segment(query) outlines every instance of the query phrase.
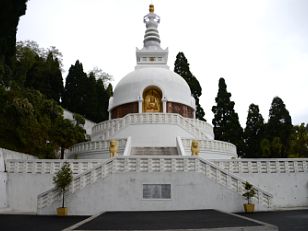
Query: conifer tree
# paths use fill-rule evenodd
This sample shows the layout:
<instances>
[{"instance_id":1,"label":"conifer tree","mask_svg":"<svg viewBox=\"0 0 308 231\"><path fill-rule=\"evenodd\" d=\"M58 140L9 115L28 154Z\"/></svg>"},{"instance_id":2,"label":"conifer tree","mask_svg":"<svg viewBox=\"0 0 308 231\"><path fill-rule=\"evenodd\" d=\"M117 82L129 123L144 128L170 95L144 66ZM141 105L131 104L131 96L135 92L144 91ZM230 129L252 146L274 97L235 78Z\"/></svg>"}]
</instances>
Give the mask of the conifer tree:
<instances>
[{"instance_id":1,"label":"conifer tree","mask_svg":"<svg viewBox=\"0 0 308 231\"><path fill-rule=\"evenodd\" d=\"M196 118L205 121L204 117L205 115L204 111L199 102L199 98L202 94L202 89L199 82L195 76L190 72L189 64L183 52L179 52L176 57L174 72L182 76L189 86L193 97L195 98L196 104Z\"/></svg>"},{"instance_id":2,"label":"conifer tree","mask_svg":"<svg viewBox=\"0 0 308 231\"><path fill-rule=\"evenodd\" d=\"M8 85L12 79L15 64L16 42L16 36L17 28L20 16L24 15L26 11L26 6L27 0L1 0L0 3L0 84Z\"/></svg>"},{"instance_id":3,"label":"conifer tree","mask_svg":"<svg viewBox=\"0 0 308 231\"><path fill-rule=\"evenodd\" d=\"M85 85L86 79L86 72L85 74L83 70L83 66L78 59L75 63L75 65L71 65L66 81L63 97L63 106L69 110L80 114L86 117L84 112L83 107L85 104L85 93L87 90Z\"/></svg>"},{"instance_id":4,"label":"conifer tree","mask_svg":"<svg viewBox=\"0 0 308 231\"><path fill-rule=\"evenodd\" d=\"M265 136L275 147L271 147L272 154L271 152L272 157L277 157L284 158L288 156L289 146L289 140L292 133L293 126L292 124L291 117L282 99L278 97L274 97L271 106L269 113L269 118L268 122L266 126L266 132ZM278 143L281 143L282 146L281 149L276 147L279 147ZM281 151L278 154L277 151Z\"/></svg>"},{"instance_id":5,"label":"conifer tree","mask_svg":"<svg viewBox=\"0 0 308 231\"><path fill-rule=\"evenodd\" d=\"M230 142L237 146L237 151L240 156L244 155L243 154L244 143L243 140L243 130L239 122L238 114L234 111L234 107L235 103L230 100L232 94L227 91L227 86L225 82L224 78L219 78L219 87L217 96L215 99L217 105L212 107L212 111L214 114L214 118L212 121L214 127L214 131L215 139L219 140L224 141Z\"/></svg>"},{"instance_id":6,"label":"conifer tree","mask_svg":"<svg viewBox=\"0 0 308 231\"><path fill-rule=\"evenodd\" d=\"M84 115L89 119L96 122L99 122L99 119L97 111L98 105L103 102L98 102L97 89L96 84L96 79L94 73L90 72L88 76L85 80L86 87L87 91L85 93L85 104L83 107L84 111Z\"/></svg>"},{"instance_id":7,"label":"conifer tree","mask_svg":"<svg viewBox=\"0 0 308 231\"><path fill-rule=\"evenodd\" d=\"M104 81L108 81L112 78L108 74L108 78L102 78L101 75L102 71L98 71L90 72L88 76L83 70L82 64L77 60L75 64L69 69L69 73L67 77L66 82L63 99L63 106L69 110L76 113L80 114L86 118L95 122L100 122L108 119L108 108L110 95L112 95L112 86L113 85L109 84L106 90Z\"/></svg>"},{"instance_id":8,"label":"conifer tree","mask_svg":"<svg viewBox=\"0 0 308 231\"><path fill-rule=\"evenodd\" d=\"M108 109L110 95L108 94L108 86L106 90L102 79L98 79L97 82L96 89L97 87L97 100L98 104L97 109L97 116L99 121L109 120L107 119L109 118ZM111 89L109 89L112 93L112 86L111 84L109 85Z\"/></svg>"},{"instance_id":9,"label":"conifer tree","mask_svg":"<svg viewBox=\"0 0 308 231\"><path fill-rule=\"evenodd\" d=\"M113 87L111 83L109 83L107 89L106 88L108 96L109 97L113 96ZM308 128L307 129L308 131Z\"/></svg>"},{"instance_id":10,"label":"conifer tree","mask_svg":"<svg viewBox=\"0 0 308 231\"><path fill-rule=\"evenodd\" d=\"M262 153L261 146L261 142L264 130L264 120L261 114L260 114L258 105L252 104L249 107L247 119L246 123L246 127L244 131L245 151L245 153L244 157L249 158L257 158L261 157Z\"/></svg>"},{"instance_id":11,"label":"conifer tree","mask_svg":"<svg viewBox=\"0 0 308 231\"><path fill-rule=\"evenodd\" d=\"M60 102L60 99L63 93L63 80L59 62L58 62L57 58L54 59L53 55L50 51L46 59L37 55L35 59L36 60L28 72L27 71L26 77L25 86L31 88L38 90L49 98L53 99L57 102Z\"/></svg>"}]
</instances>

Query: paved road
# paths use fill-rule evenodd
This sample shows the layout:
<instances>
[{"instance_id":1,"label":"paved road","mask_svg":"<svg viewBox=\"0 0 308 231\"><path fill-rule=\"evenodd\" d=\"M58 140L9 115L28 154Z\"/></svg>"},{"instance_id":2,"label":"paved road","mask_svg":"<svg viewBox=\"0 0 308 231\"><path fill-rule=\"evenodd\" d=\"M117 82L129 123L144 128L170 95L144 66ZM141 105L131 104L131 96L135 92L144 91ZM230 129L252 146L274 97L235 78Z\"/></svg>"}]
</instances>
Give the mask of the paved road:
<instances>
[{"instance_id":1,"label":"paved road","mask_svg":"<svg viewBox=\"0 0 308 231\"><path fill-rule=\"evenodd\" d=\"M74 216L66 217L46 216L24 215L0 215L0 230L3 231L59 231L87 218L86 216ZM278 226L280 231L308 231L308 210L295 210L293 211L261 212L255 213L250 215L240 214L248 217L254 219ZM202 212L194 211L192 214L194 215L189 218L183 215L182 211L175 217L179 223L184 224L184 225L179 228L185 228L185 224L186 222L186 228L189 220L193 222L194 229L200 225L200 222L211 219L213 223L225 224L226 221L212 213L212 217L205 218L204 213L202 216ZM170 225L175 225L175 220L171 221L165 212L158 212L158 214L149 211L148 215L157 215L156 219L156 228L165 224ZM142 212L133 219L139 220L144 223L150 216L145 217ZM117 225L123 224L120 220L116 220ZM131 220L126 213L126 219ZM233 221L234 226L239 221ZM116 215L119 216L120 212ZM153 229L152 225L150 229Z\"/></svg>"},{"instance_id":2,"label":"paved road","mask_svg":"<svg viewBox=\"0 0 308 231\"><path fill-rule=\"evenodd\" d=\"M186 229L218 228L223 227L257 226L261 224L232 215L214 210L194 210L192 211L164 211L142 212L111 212L105 213L77 228L79 230L163 230Z\"/></svg>"},{"instance_id":3,"label":"paved road","mask_svg":"<svg viewBox=\"0 0 308 231\"><path fill-rule=\"evenodd\" d=\"M47 216L24 215L4 215L0 214L0 230L3 231L59 231L76 223L87 218L88 217L82 216L71 216L67 217Z\"/></svg>"},{"instance_id":4,"label":"paved road","mask_svg":"<svg viewBox=\"0 0 308 231\"><path fill-rule=\"evenodd\" d=\"M250 218L268 223L275 225L279 227L279 231L308 231L308 210L294 210L292 211L286 211L264 212L259 212L252 214L247 215L245 214L239 214Z\"/></svg>"}]
</instances>

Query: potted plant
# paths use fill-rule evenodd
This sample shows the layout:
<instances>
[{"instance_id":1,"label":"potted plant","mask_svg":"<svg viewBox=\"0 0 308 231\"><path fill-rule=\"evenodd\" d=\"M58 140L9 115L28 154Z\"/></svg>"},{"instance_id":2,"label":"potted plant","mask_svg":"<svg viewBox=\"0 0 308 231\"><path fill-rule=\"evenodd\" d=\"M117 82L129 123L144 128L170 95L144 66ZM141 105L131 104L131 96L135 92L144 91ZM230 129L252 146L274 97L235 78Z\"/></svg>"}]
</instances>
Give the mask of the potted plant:
<instances>
[{"instance_id":1,"label":"potted plant","mask_svg":"<svg viewBox=\"0 0 308 231\"><path fill-rule=\"evenodd\" d=\"M68 208L64 207L65 192L72 181L73 177L72 170L71 171L70 166L68 163L64 163L64 164L61 168L53 178L53 181L55 185L56 189L60 191L62 195L62 207L57 208L57 215L60 216L66 216L68 213Z\"/></svg>"},{"instance_id":2,"label":"potted plant","mask_svg":"<svg viewBox=\"0 0 308 231\"><path fill-rule=\"evenodd\" d=\"M256 191L253 186L253 185L246 181L247 182L243 183L245 191L246 192L241 195L247 199L247 203L245 204L244 205L244 209L246 213L250 213L254 212L255 205L252 203L251 202L251 198L255 196L256 192Z\"/></svg>"}]
</instances>

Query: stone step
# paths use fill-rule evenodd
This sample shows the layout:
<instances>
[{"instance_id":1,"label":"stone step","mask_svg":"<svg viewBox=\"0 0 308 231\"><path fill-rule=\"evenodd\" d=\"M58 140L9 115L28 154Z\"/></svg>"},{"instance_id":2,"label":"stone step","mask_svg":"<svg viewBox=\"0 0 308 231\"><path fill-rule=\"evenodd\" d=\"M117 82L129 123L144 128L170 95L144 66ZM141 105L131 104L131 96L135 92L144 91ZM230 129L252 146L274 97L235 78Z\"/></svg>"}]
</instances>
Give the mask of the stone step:
<instances>
[{"instance_id":1,"label":"stone step","mask_svg":"<svg viewBox=\"0 0 308 231\"><path fill-rule=\"evenodd\" d=\"M179 155L176 147L132 147L131 154L132 155Z\"/></svg>"}]
</instances>

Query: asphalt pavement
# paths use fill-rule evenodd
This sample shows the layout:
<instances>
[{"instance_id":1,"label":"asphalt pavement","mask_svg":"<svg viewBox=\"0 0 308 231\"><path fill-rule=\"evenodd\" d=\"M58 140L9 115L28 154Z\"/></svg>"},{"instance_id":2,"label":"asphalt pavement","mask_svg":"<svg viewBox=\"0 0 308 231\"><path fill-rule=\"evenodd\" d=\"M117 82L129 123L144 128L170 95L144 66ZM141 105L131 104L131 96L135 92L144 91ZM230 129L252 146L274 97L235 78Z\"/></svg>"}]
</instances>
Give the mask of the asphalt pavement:
<instances>
[{"instance_id":1,"label":"asphalt pavement","mask_svg":"<svg viewBox=\"0 0 308 231\"><path fill-rule=\"evenodd\" d=\"M105 213L105 216L98 216L96 221L92 220L94 223L89 222L78 228L90 228L103 230L110 229L116 230L125 228L126 230L139 229L147 230L154 229L160 230L167 229L198 229L208 227L236 226L240 225L251 226L256 226L255 222L240 219L212 210L198 210L194 211L183 211L169 212L165 211L161 212L123 212ZM48 216L25 215L0 214L0 231L60 231L88 218L87 216L70 216L66 217ZM278 226L280 231L308 231L308 210L293 210L291 211L259 212L252 214L238 214L246 217Z\"/></svg>"},{"instance_id":2,"label":"asphalt pavement","mask_svg":"<svg viewBox=\"0 0 308 231\"><path fill-rule=\"evenodd\" d=\"M247 217L250 218L268 223L276 226L279 227L279 231L308 231L308 210L292 210L288 211L284 211L264 212L258 212L251 214L245 214L243 213L239 214Z\"/></svg>"}]
</instances>

